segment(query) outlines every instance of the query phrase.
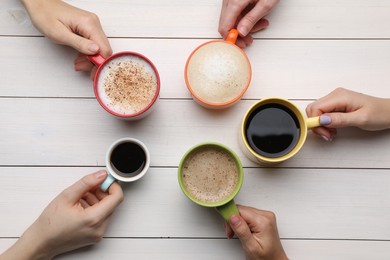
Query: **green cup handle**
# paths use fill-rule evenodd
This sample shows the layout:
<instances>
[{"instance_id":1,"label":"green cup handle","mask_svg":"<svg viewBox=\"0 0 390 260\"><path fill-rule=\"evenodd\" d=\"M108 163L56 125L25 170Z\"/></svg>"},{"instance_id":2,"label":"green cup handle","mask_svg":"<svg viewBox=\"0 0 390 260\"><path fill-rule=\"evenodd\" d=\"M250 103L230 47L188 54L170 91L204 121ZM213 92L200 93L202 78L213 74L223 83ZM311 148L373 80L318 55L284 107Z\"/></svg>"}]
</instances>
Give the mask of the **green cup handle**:
<instances>
[{"instance_id":1,"label":"green cup handle","mask_svg":"<svg viewBox=\"0 0 390 260\"><path fill-rule=\"evenodd\" d=\"M221 206L216 207L216 209L220 215L224 218L226 222L228 222L231 216L234 215L239 215L239 212L237 207L233 199L227 203Z\"/></svg>"}]
</instances>

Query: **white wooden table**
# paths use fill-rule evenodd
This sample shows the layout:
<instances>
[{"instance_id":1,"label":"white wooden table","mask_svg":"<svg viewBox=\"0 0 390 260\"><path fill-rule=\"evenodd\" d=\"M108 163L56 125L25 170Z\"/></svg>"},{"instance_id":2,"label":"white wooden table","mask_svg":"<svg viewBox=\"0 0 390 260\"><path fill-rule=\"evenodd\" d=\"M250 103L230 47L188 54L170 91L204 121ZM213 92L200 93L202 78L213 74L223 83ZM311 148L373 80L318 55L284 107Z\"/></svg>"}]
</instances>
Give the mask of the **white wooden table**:
<instances>
[{"instance_id":1,"label":"white wooden table","mask_svg":"<svg viewBox=\"0 0 390 260\"><path fill-rule=\"evenodd\" d=\"M292 259L365 259L390 259L390 131L366 132L356 129L343 129L333 142L327 143L311 133L299 154L287 162L274 168L261 167L248 160L238 148L237 133L243 114L256 100L269 96L278 96L290 99L303 109L307 104L340 86L377 96L390 97L390 0L340 0L336 1L304 0L281 1L269 17L270 27L257 35L253 45L245 50L254 68L252 83L244 98L235 107L222 111L212 111L201 108L192 100L184 82L183 70L188 54L202 42L220 37L217 31L221 0L130 0L126 1L92 0L68 1L73 5L97 14L115 52L129 50L142 53L151 59L159 70L162 81L159 106L151 115L138 122L125 122L117 120L104 111L95 100L89 75L75 72L73 68L74 50L53 44L35 30L21 4L16 0L0 0L0 13L0 250L4 250L14 242L58 193L84 175L105 167L104 156L109 145L116 139L127 136L138 138L149 147L152 159L150 171L141 181L124 186L125 200L117 211L102 243L58 257L64 259L244 259L238 239L229 240L225 237L222 218L213 210L202 208L192 203L182 194L177 181L177 167L182 155L192 146L203 141L221 142L233 149L240 157L245 168L245 181L235 202L273 211L277 214L279 231L287 254Z\"/></svg>"}]
</instances>

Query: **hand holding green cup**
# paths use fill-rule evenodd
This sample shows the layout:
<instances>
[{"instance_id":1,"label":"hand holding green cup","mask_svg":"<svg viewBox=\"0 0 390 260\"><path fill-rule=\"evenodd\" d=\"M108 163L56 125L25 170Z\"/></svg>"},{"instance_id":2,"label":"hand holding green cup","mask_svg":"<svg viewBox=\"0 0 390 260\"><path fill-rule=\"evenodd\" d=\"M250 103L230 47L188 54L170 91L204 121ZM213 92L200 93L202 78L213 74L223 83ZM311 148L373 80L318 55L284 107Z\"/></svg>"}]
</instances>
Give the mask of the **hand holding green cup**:
<instances>
[{"instance_id":1,"label":"hand holding green cup","mask_svg":"<svg viewBox=\"0 0 390 260\"><path fill-rule=\"evenodd\" d=\"M206 207L213 207L215 208L227 222L232 214L239 215L239 212L233 199L237 194L242 186L244 173L240 159L234 152L224 145L217 143L208 142L199 144L191 148L183 157L179 165L178 174L178 178L180 186L183 192L190 200L199 205Z\"/></svg>"}]
</instances>

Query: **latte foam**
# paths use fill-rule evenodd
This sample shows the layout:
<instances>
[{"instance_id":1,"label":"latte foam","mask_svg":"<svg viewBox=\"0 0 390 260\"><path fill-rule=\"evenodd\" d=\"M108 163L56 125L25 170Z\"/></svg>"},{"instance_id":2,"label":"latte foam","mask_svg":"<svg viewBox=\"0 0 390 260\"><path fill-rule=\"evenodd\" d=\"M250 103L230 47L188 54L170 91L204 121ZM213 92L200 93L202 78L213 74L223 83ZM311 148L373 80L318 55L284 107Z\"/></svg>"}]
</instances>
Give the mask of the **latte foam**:
<instances>
[{"instance_id":1,"label":"latte foam","mask_svg":"<svg viewBox=\"0 0 390 260\"><path fill-rule=\"evenodd\" d=\"M116 113L124 115L130 115L141 111L150 105L153 101L157 93L157 76L151 65L140 57L132 55L123 55L109 61L101 70L98 79L97 90L98 88L99 97L106 107Z\"/></svg>"},{"instance_id":2,"label":"latte foam","mask_svg":"<svg viewBox=\"0 0 390 260\"><path fill-rule=\"evenodd\" d=\"M189 61L187 67L187 77L190 87L196 96L207 102L214 103L223 103L228 102L242 95L250 79L251 70L250 65L240 49L233 45L225 42L217 41L202 46L194 52Z\"/></svg>"},{"instance_id":3,"label":"latte foam","mask_svg":"<svg viewBox=\"0 0 390 260\"><path fill-rule=\"evenodd\" d=\"M186 189L191 195L193 197L203 202L213 203L221 201L225 199L233 193L239 180L239 171L234 158L232 155L221 149L210 147L204 147L193 152L185 161L183 165L182 177L183 183Z\"/></svg>"}]
</instances>

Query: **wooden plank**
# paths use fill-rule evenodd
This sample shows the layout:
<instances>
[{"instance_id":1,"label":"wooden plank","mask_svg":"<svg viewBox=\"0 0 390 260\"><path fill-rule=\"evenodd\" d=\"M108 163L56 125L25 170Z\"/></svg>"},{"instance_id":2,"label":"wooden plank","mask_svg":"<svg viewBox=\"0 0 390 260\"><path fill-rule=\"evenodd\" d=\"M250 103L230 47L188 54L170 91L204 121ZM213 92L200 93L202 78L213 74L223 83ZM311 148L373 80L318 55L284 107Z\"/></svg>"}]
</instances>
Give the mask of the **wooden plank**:
<instances>
[{"instance_id":1,"label":"wooden plank","mask_svg":"<svg viewBox=\"0 0 390 260\"><path fill-rule=\"evenodd\" d=\"M100 18L103 27L108 37L174 37L219 38L218 25L221 7L221 0L182 1L178 0L150 0L147 4L142 0L121 1L97 0L92 6L89 0L77 1L66 1L75 6L96 13ZM390 28L386 25L390 14L390 2L381 0L340 0L331 4L320 0L292 0L290 1L281 1L268 17L271 23L269 28L256 35L257 38L388 38L390 34ZM9 0L3 0L0 4L0 35L40 35L33 27L29 18L19 1Z\"/></svg>"},{"instance_id":2,"label":"wooden plank","mask_svg":"<svg viewBox=\"0 0 390 260\"><path fill-rule=\"evenodd\" d=\"M244 113L255 101L243 100L230 109L222 111L213 111L204 109L191 100L161 100L153 113L143 120L136 122L127 122L116 119L101 108L95 99L1 98L0 103L1 119L0 130L1 134L0 141L0 165L24 165L89 166L105 166L105 153L111 143L115 140L125 136L135 137L143 141L149 147L152 158L151 162L152 166L177 166L183 154L192 146L200 142L211 141L223 143L232 148L241 158L245 166L259 166L245 157L239 148L238 139L239 128ZM390 144L389 131L369 132L351 128L340 130L337 138L332 142L326 142L320 138L310 133L304 146L296 156L279 166L284 167L306 167L389 168ZM296 101L296 104L303 109L309 102Z\"/></svg>"},{"instance_id":3,"label":"wooden plank","mask_svg":"<svg viewBox=\"0 0 390 260\"><path fill-rule=\"evenodd\" d=\"M390 75L387 70L390 66L390 45L387 40L368 41L364 40L346 41L320 40L316 41L300 40L259 40L246 50L252 64L253 74L251 85L243 99L258 99L270 96L280 96L292 99L317 99L341 86L372 95L384 97L390 97L390 90L387 86L390 79ZM73 68L73 63L76 53L68 48L56 45L43 38L0 37L2 63L0 69L3 73L0 96L55 97L94 97L92 89L92 83L87 74L75 72ZM161 98L191 98L184 81L184 68L187 58L193 49L207 40L177 39L111 39L112 46L115 52L130 50L141 53L149 57L155 64L159 71L161 78Z\"/></svg>"},{"instance_id":4,"label":"wooden plank","mask_svg":"<svg viewBox=\"0 0 390 260\"><path fill-rule=\"evenodd\" d=\"M390 170L338 169L266 169L246 168L244 183L235 201L240 204L273 211L277 216L278 226L281 237L285 239L389 240L390 216L389 210L390 204L388 193ZM117 210L105 236L109 238L225 238L222 219L213 209L199 207L186 198L179 187L177 179L177 167L167 168L152 167L145 177L136 183L124 184L125 200ZM2 186L0 206L3 212L0 216L0 237L18 237L33 222L48 203L62 190L83 176L100 168L70 167L1 167Z\"/></svg>"},{"instance_id":5,"label":"wooden plank","mask_svg":"<svg viewBox=\"0 0 390 260\"><path fill-rule=\"evenodd\" d=\"M226 260L233 259L231 260L243 259L242 249L238 240L212 239L134 239L105 239L97 245L79 250L57 257L56 259L129 259L129 258L142 260L155 259L163 260L168 259L181 259L196 260L201 258L205 259ZM348 241L326 240L281 240L289 259L315 260L364 260L368 259L387 260L390 253L388 241ZM16 240L13 239L0 239L0 250L4 250Z\"/></svg>"}]
</instances>

